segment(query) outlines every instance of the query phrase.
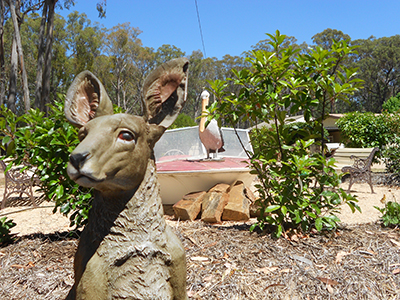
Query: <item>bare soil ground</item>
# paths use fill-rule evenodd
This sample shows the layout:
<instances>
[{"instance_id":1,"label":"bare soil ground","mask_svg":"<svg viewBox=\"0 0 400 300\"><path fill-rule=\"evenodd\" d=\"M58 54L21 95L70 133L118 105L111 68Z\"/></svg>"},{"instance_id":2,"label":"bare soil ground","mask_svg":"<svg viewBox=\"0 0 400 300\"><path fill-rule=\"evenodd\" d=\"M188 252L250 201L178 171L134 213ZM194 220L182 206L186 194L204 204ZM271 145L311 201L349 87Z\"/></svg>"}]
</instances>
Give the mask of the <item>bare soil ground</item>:
<instances>
[{"instance_id":1,"label":"bare soil ground","mask_svg":"<svg viewBox=\"0 0 400 300\"><path fill-rule=\"evenodd\" d=\"M254 220L244 223L227 222L219 225L208 225L200 221L190 222L174 221L172 216L166 215L167 221L182 240L186 250L188 274L188 293L191 299L373 299L400 299L400 233L398 229L382 228L379 223L380 214L373 206L383 206L380 200L385 197L387 201L400 201L400 189L378 185L373 186L377 194L371 194L368 184L354 184L351 193L357 195L363 213L352 214L347 207L343 207L341 217L342 223L339 230L335 233L311 235L305 238L294 238L290 240L282 238L275 240L268 235L260 233L250 233L249 228ZM0 211L0 217L5 214L18 224L12 229L17 238L12 244L0 245L0 299L63 299L73 283L73 258L80 233L69 233L68 219L59 213L53 214L51 203L42 202L40 208L27 210L24 202ZM347 182L342 186L347 189Z\"/></svg>"}]
</instances>

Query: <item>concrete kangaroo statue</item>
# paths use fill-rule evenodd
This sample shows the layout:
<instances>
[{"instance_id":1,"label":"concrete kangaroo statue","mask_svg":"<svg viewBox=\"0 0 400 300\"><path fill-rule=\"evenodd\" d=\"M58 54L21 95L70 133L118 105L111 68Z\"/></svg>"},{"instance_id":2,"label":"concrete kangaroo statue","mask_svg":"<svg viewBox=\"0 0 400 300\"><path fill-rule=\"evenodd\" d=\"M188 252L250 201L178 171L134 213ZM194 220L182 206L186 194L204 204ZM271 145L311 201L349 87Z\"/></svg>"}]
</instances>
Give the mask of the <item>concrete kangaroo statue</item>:
<instances>
[{"instance_id":1,"label":"concrete kangaroo statue","mask_svg":"<svg viewBox=\"0 0 400 300\"><path fill-rule=\"evenodd\" d=\"M154 160L153 147L166 129L173 123L186 101L187 87L188 59L181 58L164 63L153 71L145 80L142 93L144 113L143 117L126 114L113 114L112 104L101 82L90 71L84 71L76 77L68 91L65 103L65 115L70 122L80 128L79 133L80 143L71 154L67 170L70 177L81 186L94 188L95 192L88 223L82 233L74 261L75 282L66 299L86 299L90 300L117 299L187 299L186 282L186 264L184 248L180 240L165 222Z\"/></svg>"}]
</instances>

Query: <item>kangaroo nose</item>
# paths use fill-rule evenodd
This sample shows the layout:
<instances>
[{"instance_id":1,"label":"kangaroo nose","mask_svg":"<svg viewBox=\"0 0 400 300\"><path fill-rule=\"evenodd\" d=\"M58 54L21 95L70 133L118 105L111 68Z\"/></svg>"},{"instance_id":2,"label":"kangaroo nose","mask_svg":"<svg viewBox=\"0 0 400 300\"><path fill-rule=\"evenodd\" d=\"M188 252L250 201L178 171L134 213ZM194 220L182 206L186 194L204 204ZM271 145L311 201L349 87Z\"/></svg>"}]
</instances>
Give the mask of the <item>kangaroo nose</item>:
<instances>
[{"instance_id":1,"label":"kangaroo nose","mask_svg":"<svg viewBox=\"0 0 400 300\"><path fill-rule=\"evenodd\" d=\"M70 156L69 160L72 165L78 170L83 166L89 155L89 152L85 152L83 153L79 153L71 155Z\"/></svg>"}]
</instances>

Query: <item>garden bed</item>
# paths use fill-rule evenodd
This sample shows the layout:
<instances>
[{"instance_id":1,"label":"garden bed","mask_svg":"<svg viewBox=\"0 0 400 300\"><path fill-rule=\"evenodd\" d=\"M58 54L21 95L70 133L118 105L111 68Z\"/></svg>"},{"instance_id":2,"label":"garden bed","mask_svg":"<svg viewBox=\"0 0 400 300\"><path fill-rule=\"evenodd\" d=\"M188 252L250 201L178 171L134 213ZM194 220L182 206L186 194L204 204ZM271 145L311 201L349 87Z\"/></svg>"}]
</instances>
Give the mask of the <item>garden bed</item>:
<instances>
[{"instance_id":1,"label":"garden bed","mask_svg":"<svg viewBox=\"0 0 400 300\"><path fill-rule=\"evenodd\" d=\"M396 229L384 229L375 223L344 227L334 233L323 235L312 235L306 238L281 239L275 240L268 235L249 232L249 224L239 224L227 223L217 226L208 225L196 220L196 222L176 222L174 229L182 240L186 250L187 264L188 293L192 299L396 299L400 288L400 232ZM78 241L77 235L70 236L66 232L51 234L36 234L20 237L12 244L0 248L0 299L61 299L65 297L73 283L73 258Z\"/></svg>"},{"instance_id":2,"label":"garden bed","mask_svg":"<svg viewBox=\"0 0 400 300\"><path fill-rule=\"evenodd\" d=\"M340 217L344 223L337 232L326 234L316 234L305 237L294 236L290 239L273 239L267 234L249 232L249 228L254 219L244 223L225 222L218 225L209 225L200 221L184 222L173 220L172 216L166 216L167 220L181 239L186 250L188 292L191 299L352 299L398 299L400 291L400 231L396 229L384 229L379 224L379 213L373 206L383 206L380 200L384 197L391 201L400 199L399 188L374 185L377 194L371 194L367 184L354 184L351 193L357 195L363 213L352 214L345 207ZM12 232L19 233L14 243L0 246L0 299L64 299L73 283L73 258L78 242L78 234L69 235L66 229L67 219L58 214L52 215L49 207L9 214L8 217L14 219L17 225ZM21 207L10 207L0 213L10 212L21 209ZM346 181L341 187L347 188ZM50 216L56 218L50 222ZM50 205L45 202L43 206Z\"/></svg>"}]
</instances>

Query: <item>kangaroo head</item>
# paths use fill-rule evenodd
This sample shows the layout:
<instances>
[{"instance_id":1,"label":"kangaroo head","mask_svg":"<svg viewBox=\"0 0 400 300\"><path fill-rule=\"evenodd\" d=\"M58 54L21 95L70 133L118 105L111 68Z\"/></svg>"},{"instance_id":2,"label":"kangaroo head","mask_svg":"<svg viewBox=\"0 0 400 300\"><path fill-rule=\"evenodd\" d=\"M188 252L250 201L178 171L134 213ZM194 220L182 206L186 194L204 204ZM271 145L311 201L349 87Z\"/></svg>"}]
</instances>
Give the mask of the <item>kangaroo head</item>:
<instances>
[{"instance_id":1,"label":"kangaroo head","mask_svg":"<svg viewBox=\"0 0 400 300\"><path fill-rule=\"evenodd\" d=\"M94 188L102 192L125 191L131 190L137 187L144 178L149 158L153 158L153 147L164 132L176 119L186 100L188 59L182 58L167 62L156 69L146 78L143 88L143 103L144 117L125 114L113 114L112 104L101 82L89 71L84 71L76 77L68 91L65 103L65 115L70 122L79 127L79 137L80 143L71 154L67 170L70 177L81 186Z\"/></svg>"}]
</instances>

